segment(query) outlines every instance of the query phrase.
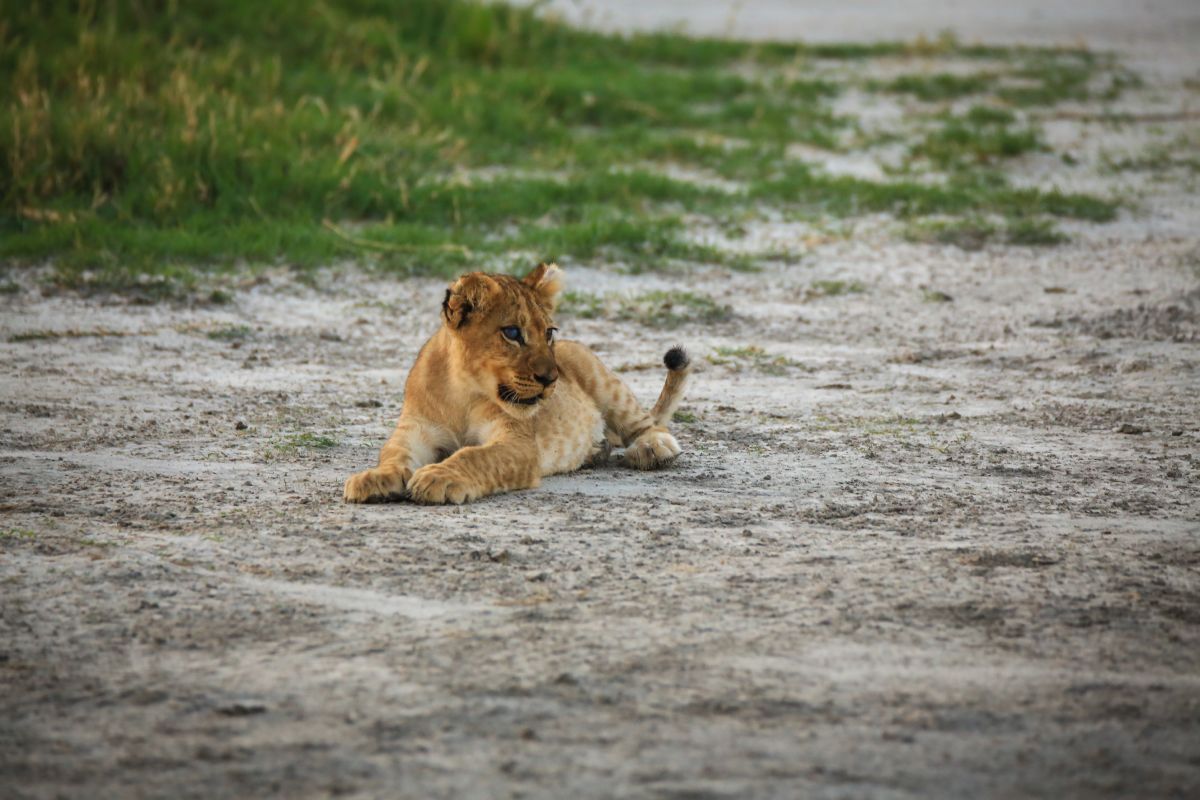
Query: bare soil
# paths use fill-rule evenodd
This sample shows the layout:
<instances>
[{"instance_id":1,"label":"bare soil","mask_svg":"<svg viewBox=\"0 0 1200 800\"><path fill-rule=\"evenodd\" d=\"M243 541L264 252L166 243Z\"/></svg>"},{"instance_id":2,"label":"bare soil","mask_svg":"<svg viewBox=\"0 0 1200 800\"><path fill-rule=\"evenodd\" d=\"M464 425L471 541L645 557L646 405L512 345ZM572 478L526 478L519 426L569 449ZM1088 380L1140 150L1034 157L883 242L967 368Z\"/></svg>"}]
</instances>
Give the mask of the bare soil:
<instances>
[{"instance_id":1,"label":"bare soil","mask_svg":"<svg viewBox=\"0 0 1200 800\"><path fill-rule=\"evenodd\" d=\"M279 271L241 287L230 305L151 305L39 292L32 273L0 304L0 796L731 797L1196 797L1200 791L1200 201L1193 172L1095 173L1094 182L1136 200L1115 224L1072 226L1072 242L1052 249L989 245L977 251L903 241L886 217L818 227L779 221L750 225L748 241L792 245L797 254L761 272L639 276L566 265L571 289L603 293L679 288L708 293L734 310L730 321L665 331L612 320L562 319L564 334L592 345L650 403L661 383L661 353L681 340L700 364L676 431L685 452L672 469L647 475L609 466L547 479L541 488L452 508L341 503L343 478L371 463L400 409L404 372L435 325L444 281L389 279L351 268L328 268L310 285ZM1130 146L1128 130L1070 121L1054 131L1080 151ZM1197 99L1178 79L1151 74L1141 100L1178 110ZM1031 157L1027 180L1053 184L1062 163ZM1168 140L1192 124L1183 119L1140 136ZM815 291L832 279L862 291Z\"/></svg>"}]
</instances>

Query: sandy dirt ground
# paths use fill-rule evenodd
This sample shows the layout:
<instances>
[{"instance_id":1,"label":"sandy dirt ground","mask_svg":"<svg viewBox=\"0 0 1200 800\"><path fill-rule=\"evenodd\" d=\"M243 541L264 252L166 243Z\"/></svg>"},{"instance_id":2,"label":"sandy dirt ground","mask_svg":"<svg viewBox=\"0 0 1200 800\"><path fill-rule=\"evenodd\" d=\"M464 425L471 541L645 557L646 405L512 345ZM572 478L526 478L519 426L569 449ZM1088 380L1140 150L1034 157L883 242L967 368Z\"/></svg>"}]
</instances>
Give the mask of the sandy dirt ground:
<instances>
[{"instance_id":1,"label":"sandy dirt ground","mask_svg":"<svg viewBox=\"0 0 1200 800\"><path fill-rule=\"evenodd\" d=\"M886 217L825 226L755 222L747 240L799 254L758 274L636 275L567 265L572 289L605 293L688 287L732 306L732 320L665 331L612 320L563 318L564 334L591 344L649 403L661 383L661 353L679 340L699 364L676 431L685 451L673 469L644 475L613 465L546 480L540 489L449 508L341 503L343 478L371 464L399 409L404 371L435 324L444 281L392 281L350 268L328 268L310 285L279 271L241 287L227 306L147 304L39 293L32 273L0 301L0 790L3 797L1004 797L1194 797L1200 794L1200 207L1194 174L1115 174L1087 168L1097 150L1128 145L1128 130L1069 121L1047 129L1083 166L1035 155L1024 168L1028 182L1079 181L1136 199L1114 224L1069 226L1072 242L1049 250L991 245L977 251L903 241ZM1173 76L1197 74L1164 46L1162 66L1132 101L1170 110L1197 105L1197 95ZM820 280L855 283L861 291L823 295ZM1168 138L1195 121L1161 123Z\"/></svg>"}]
</instances>

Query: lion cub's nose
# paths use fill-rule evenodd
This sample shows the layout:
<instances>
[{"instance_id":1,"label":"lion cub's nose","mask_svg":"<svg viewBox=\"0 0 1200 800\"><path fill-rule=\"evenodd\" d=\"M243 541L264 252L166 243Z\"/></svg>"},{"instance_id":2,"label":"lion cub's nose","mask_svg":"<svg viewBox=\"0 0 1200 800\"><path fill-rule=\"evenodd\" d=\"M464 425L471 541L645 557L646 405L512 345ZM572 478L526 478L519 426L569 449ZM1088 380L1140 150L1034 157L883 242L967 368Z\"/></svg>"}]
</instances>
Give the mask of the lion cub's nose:
<instances>
[{"instance_id":1,"label":"lion cub's nose","mask_svg":"<svg viewBox=\"0 0 1200 800\"><path fill-rule=\"evenodd\" d=\"M536 380L544 387L548 387L558 379L558 372L557 368L553 368L543 374L539 374L535 375Z\"/></svg>"}]
</instances>

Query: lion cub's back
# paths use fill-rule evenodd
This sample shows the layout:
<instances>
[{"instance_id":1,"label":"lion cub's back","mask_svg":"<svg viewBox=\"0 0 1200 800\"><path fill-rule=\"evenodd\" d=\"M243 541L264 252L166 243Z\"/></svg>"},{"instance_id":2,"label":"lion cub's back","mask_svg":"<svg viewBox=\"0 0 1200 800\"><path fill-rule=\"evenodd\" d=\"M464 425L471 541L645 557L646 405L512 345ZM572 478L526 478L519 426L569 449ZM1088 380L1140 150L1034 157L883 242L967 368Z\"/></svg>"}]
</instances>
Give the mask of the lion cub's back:
<instances>
[{"instance_id":1,"label":"lion cub's back","mask_svg":"<svg viewBox=\"0 0 1200 800\"><path fill-rule=\"evenodd\" d=\"M565 375L559 382L554 393L535 417L535 431L539 452L541 475L547 475L568 472L579 468L598 452L604 439L604 420L593 399L574 381Z\"/></svg>"}]
</instances>

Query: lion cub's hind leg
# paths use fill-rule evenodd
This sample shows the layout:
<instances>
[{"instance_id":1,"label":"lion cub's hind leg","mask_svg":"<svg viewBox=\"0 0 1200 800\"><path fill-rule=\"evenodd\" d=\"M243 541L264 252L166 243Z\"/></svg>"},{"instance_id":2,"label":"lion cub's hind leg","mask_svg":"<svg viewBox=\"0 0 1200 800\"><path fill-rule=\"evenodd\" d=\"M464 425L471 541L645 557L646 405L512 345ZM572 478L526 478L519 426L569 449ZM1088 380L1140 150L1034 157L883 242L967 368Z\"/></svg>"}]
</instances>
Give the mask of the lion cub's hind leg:
<instances>
[{"instance_id":1,"label":"lion cub's hind leg","mask_svg":"<svg viewBox=\"0 0 1200 800\"><path fill-rule=\"evenodd\" d=\"M648 415L653 426L640 432L625 450L625 461L628 466L645 470L662 468L672 463L682 453L679 444L666 427L682 399L682 395L690 370L690 359L682 347L672 347L664 357L664 364L668 371L666 379L656 404Z\"/></svg>"},{"instance_id":2,"label":"lion cub's hind leg","mask_svg":"<svg viewBox=\"0 0 1200 800\"><path fill-rule=\"evenodd\" d=\"M653 413L645 410L622 379L605 366L595 354L581 345L572 343L570 356L582 376L582 381L603 415L610 442L626 447L623 460L627 466L645 470L662 468L674 461L681 452L681 448L666 426L681 394L689 363L680 349L678 358L672 357L667 364L669 372L667 383Z\"/></svg>"}]
</instances>

